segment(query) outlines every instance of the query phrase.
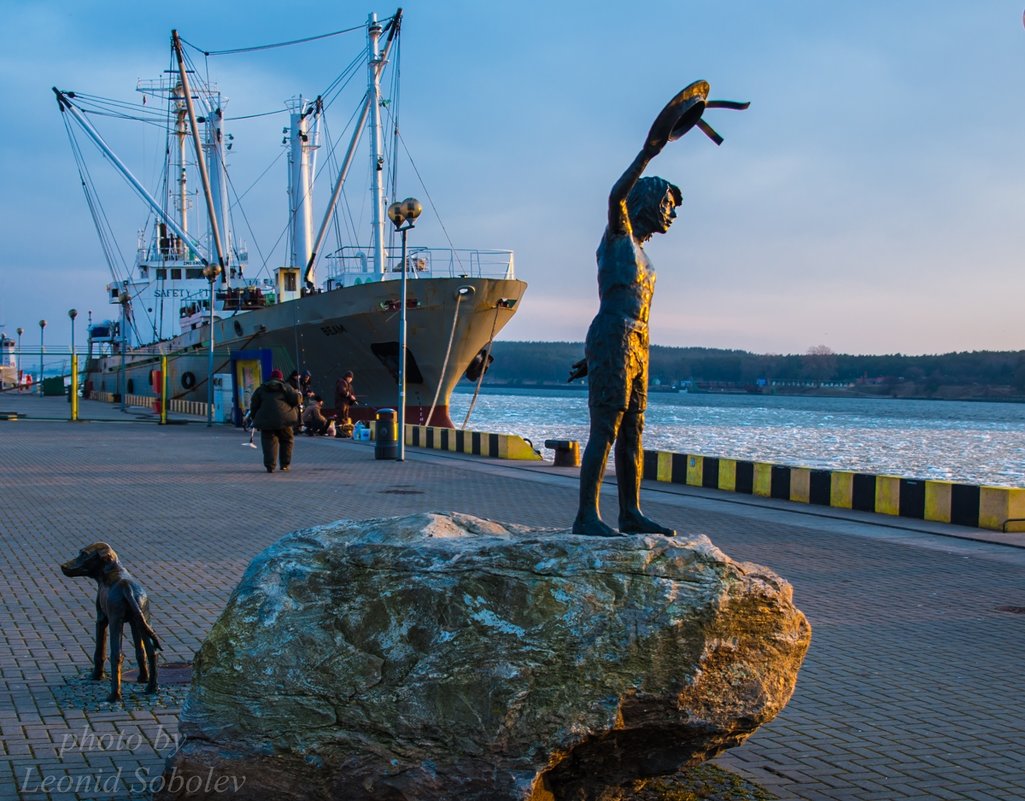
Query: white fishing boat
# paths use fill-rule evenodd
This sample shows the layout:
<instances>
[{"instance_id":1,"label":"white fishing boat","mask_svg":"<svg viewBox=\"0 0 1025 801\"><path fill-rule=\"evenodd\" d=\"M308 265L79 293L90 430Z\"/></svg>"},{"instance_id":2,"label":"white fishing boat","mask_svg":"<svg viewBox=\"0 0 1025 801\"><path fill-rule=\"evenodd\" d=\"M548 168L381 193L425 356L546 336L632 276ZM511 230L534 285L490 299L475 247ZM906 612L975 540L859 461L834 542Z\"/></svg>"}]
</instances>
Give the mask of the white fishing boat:
<instances>
[{"instance_id":1,"label":"white fishing boat","mask_svg":"<svg viewBox=\"0 0 1025 801\"><path fill-rule=\"evenodd\" d=\"M474 378L488 361L491 343L515 312L527 285L516 278L512 251L411 246L405 258L384 209L398 198L386 177L385 155L398 147L386 148L382 113L392 114L390 98L382 95L383 73L396 56L402 11L385 20L370 14L363 34L355 32L367 54L367 86L354 119L349 108L340 116L358 120L336 141L328 141L325 130L331 92L289 99L280 110L288 119L282 144L287 156L288 221L279 252L259 266L251 264L250 251L238 235L242 209L228 176L228 153L234 142L226 99L192 62L188 44L172 31L173 68L160 80L138 82L139 104L111 103L77 92L54 89L77 158L83 187L112 273L105 290L116 312L109 320L90 322L88 359L84 369L85 391L95 398L128 395L156 396L161 358L167 356L166 394L172 398L207 402L213 376L232 375L239 354L255 355L266 371L310 371L328 406L335 379L352 369L360 402L351 416L368 418L380 407L396 407L400 374L400 342L405 341L406 422L450 426L449 395L468 369ZM150 215L130 269L118 266L81 141L82 136L98 148L147 206ZM166 128L165 167L150 189L115 153L94 122L111 115L134 118ZM339 203L351 165L362 157L371 167L371 226L364 239L340 240ZM315 218L315 184L318 154L344 152L329 191L324 192ZM406 336L399 332L405 289ZM391 118L387 129L399 131Z\"/></svg>"}]
</instances>

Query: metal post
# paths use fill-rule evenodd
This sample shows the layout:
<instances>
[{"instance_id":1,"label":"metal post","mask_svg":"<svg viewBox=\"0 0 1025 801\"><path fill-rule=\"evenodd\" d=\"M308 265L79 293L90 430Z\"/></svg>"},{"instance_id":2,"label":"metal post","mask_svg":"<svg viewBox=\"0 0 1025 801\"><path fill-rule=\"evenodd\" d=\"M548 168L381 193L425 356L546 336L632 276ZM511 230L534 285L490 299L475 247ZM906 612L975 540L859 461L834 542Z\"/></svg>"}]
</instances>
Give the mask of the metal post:
<instances>
[{"instance_id":1,"label":"metal post","mask_svg":"<svg viewBox=\"0 0 1025 801\"><path fill-rule=\"evenodd\" d=\"M211 428L213 417L213 391L214 349L215 345L214 338L214 276L211 276L209 283L210 290L209 307L209 327L210 341L208 363L208 377L207 426Z\"/></svg>"},{"instance_id":2,"label":"metal post","mask_svg":"<svg viewBox=\"0 0 1025 801\"><path fill-rule=\"evenodd\" d=\"M16 331L18 338L18 347L16 357L16 371L17 375L18 391L21 392L23 387L23 377L21 365L21 353L22 347L21 338L24 331L23 327L18 327Z\"/></svg>"},{"instance_id":3,"label":"metal post","mask_svg":"<svg viewBox=\"0 0 1025 801\"><path fill-rule=\"evenodd\" d=\"M166 354L161 357L161 368L160 391L161 402L160 405L160 425L167 425L167 409L168 405L167 394L167 358Z\"/></svg>"},{"instance_id":4,"label":"metal post","mask_svg":"<svg viewBox=\"0 0 1025 801\"><path fill-rule=\"evenodd\" d=\"M122 292L119 296L121 307L120 336L121 334L119 389L121 411L126 413L127 409L126 399L127 389L126 360L127 338L127 315L126 313L128 296L126 292Z\"/></svg>"},{"instance_id":5,"label":"metal post","mask_svg":"<svg viewBox=\"0 0 1025 801\"><path fill-rule=\"evenodd\" d=\"M399 372L398 380L399 386L398 417L398 440L397 461L404 461L405 418L406 414L406 351L407 321L406 317L407 305L407 272L406 268L407 250L407 232L412 225L411 221L410 224L401 228L401 282L400 303Z\"/></svg>"},{"instance_id":6,"label":"metal post","mask_svg":"<svg viewBox=\"0 0 1025 801\"><path fill-rule=\"evenodd\" d=\"M40 351L39 374L37 380L39 396L43 397L43 364L45 348L44 345L44 329L48 322L44 319L39 320L40 332Z\"/></svg>"},{"instance_id":7,"label":"metal post","mask_svg":"<svg viewBox=\"0 0 1025 801\"><path fill-rule=\"evenodd\" d=\"M73 352L71 358L71 383L70 387L71 413L71 422L78 421L79 408L78 405L78 366L77 355Z\"/></svg>"},{"instance_id":8,"label":"metal post","mask_svg":"<svg viewBox=\"0 0 1025 801\"><path fill-rule=\"evenodd\" d=\"M68 315L71 321L71 345L72 367L72 388L74 389L77 385L77 373L75 373L77 362L75 358L76 351L75 346L75 322L78 312L73 308L68 311ZM73 410L73 419L77 419L77 410ZM74 407L74 400L72 404Z\"/></svg>"}]
</instances>

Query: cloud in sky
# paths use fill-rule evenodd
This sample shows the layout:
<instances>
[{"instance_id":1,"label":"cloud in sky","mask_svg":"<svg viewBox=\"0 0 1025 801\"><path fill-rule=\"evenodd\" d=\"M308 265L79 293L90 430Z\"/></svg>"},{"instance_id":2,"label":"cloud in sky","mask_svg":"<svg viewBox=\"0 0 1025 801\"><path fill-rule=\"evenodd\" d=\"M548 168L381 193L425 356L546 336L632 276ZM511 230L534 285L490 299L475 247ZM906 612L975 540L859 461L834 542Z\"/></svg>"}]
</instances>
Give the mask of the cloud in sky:
<instances>
[{"instance_id":1,"label":"cloud in sky","mask_svg":"<svg viewBox=\"0 0 1025 801\"><path fill-rule=\"evenodd\" d=\"M655 113L680 87L699 77L711 81L713 97L752 101L749 112L710 111L709 119L727 140L720 149L696 133L670 145L648 170L681 184L686 202L672 231L648 247L660 275L653 308L652 338L657 344L735 347L761 352L802 352L822 343L837 351L920 353L1025 347L1018 319L1024 289L1025 43L1020 2L941 0L925 3L823 3L816 0L658 0L640 5L525 1L507 4L414 0L407 4L402 50L402 133L434 202L414 234L418 243L443 242L439 213L456 247L512 247L529 293L503 338L581 340L597 304L594 251L603 230L608 189L636 153ZM8 107L0 147L4 189L0 219L0 320L9 332L48 317L47 340L67 342L67 307L107 315L102 286L108 279L50 86L131 99L136 78L155 78L167 65L170 28L202 48L224 48L289 39L364 23L368 8L310 3L302 15L279 3L216 4L191 2L145 9L120 0L40 1L9 6L0 39L0 93ZM262 57L209 60L235 116L275 108L300 91L312 96L354 56L362 38L329 40L298 57L281 50ZM236 126L237 166L254 177L279 156L280 117ZM269 251L285 219L283 163L248 199L259 245ZM129 260L146 212L124 197L109 209ZM422 194L408 171L400 193ZM336 136L348 119L339 114L329 123ZM118 177L93 175L121 193Z\"/></svg>"}]
</instances>

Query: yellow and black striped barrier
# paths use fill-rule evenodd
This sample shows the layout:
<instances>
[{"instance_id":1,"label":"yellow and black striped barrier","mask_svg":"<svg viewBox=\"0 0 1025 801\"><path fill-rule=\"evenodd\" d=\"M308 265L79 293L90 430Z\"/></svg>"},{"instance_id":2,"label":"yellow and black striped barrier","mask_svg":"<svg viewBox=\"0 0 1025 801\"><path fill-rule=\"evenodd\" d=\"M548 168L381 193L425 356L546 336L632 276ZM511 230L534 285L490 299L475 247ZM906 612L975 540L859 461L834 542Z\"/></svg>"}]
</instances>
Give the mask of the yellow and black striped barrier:
<instances>
[{"instance_id":1,"label":"yellow and black striped barrier","mask_svg":"<svg viewBox=\"0 0 1025 801\"><path fill-rule=\"evenodd\" d=\"M646 450L644 454L644 477L653 480L724 490L764 497L1003 531L1025 531L1025 488L990 487L935 480L922 480L844 471L833 471L687 454Z\"/></svg>"},{"instance_id":2,"label":"yellow and black striped barrier","mask_svg":"<svg viewBox=\"0 0 1025 801\"><path fill-rule=\"evenodd\" d=\"M435 449L502 459L542 461L541 455L535 451L531 443L523 438L515 435L460 430L442 427L414 425L405 425L405 442L406 446Z\"/></svg>"}]
</instances>

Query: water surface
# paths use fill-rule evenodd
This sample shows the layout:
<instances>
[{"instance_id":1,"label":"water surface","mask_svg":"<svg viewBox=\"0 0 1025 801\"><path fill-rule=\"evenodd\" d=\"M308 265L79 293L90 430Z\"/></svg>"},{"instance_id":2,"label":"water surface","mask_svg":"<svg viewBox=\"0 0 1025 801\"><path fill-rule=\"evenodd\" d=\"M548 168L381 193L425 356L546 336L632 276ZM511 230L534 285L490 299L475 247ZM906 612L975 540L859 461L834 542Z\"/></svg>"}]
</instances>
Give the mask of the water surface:
<instances>
[{"instance_id":1,"label":"water surface","mask_svg":"<svg viewBox=\"0 0 1025 801\"><path fill-rule=\"evenodd\" d=\"M938 479L977 484L1025 487L1025 404L860 398L653 393L649 398L644 439L645 448L822 469L840 469L924 479ZM541 449L546 438L570 438L586 443L588 432L587 395L581 390L505 390L483 391L477 399L468 428L519 434ZM460 428L472 397L472 388L460 388L451 398L451 417Z\"/></svg>"}]
</instances>

